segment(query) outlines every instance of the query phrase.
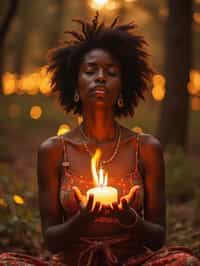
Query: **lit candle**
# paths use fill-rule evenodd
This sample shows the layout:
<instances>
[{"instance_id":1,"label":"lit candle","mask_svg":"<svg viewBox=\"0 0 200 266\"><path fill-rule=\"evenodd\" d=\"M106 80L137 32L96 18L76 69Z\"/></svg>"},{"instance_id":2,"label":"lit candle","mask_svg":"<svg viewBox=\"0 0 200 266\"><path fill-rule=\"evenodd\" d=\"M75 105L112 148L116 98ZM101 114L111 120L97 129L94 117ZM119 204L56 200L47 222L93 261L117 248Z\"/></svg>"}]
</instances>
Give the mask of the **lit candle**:
<instances>
[{"instance_id":1,"label":"lit candle","mask_svg":"<svg viewBox=\"0 0 200 266\"><path fill-rule=\"evenodd\" d=\"M88 190L87 193L87 199L91 193L92 194L94 195L94 205L95 203L96 202L100 202L102 204L106 205L110 205L114 202L117 202L118 200L118 194L117 189L114 188L109 186L98 186L100 187L95 187Z\"/></svg>"},{"instance_id":2,"label":"lit candle","mask_svg":"<svg viewBox=\"0 0 200 266\"><path fill-rule=\"evenodd\" d=\"M93 194L94 196L94 202L93 207L96 202L100 202L102 204L106 205L110 205L114 202L117 202L118 200L118 192L116 188L109 186L107 186L107 173L106 175L103 168L99 168L97 172L97 170L96 167L98 163L99 159L101 155L101 152L98 148L91 160L91 169L95 185L97 186L93 188L92 188L87 191L87 199L88 199L90 194Z\"/></svg>"}]
</instances>

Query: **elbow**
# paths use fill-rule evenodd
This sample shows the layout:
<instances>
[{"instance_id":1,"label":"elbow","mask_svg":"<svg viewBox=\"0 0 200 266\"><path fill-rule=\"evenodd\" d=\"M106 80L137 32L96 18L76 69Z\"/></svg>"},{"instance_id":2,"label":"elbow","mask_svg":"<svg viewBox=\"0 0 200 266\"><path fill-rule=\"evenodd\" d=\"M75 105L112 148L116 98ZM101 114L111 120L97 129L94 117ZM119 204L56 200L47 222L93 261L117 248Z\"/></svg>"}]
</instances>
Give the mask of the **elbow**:
<instances>
[{"instance_id":1,"label":"elbow","mask_svg":"<svg viewBox=\"0 0 200 266\"><path fill-rule=\"evenodd\" d=\"M56 240L54 235L52 231L47 229L45 233L44 234L44 238L47 249L52 253L56 253L62 251L63 249L61 245L61 242Z\"/></svg>"},{"instance_id":2,"label":"elbow","mask_svg":"<svg viewBox=\"0 0 200 266\"><path fill-rule=\"evenodd\" d=\"M164 246L166 242L166 233L164 229L161 229L159 233L155 239L153 244L151 248L154 250L158 250Z\"/></svg>"}]
</instances>

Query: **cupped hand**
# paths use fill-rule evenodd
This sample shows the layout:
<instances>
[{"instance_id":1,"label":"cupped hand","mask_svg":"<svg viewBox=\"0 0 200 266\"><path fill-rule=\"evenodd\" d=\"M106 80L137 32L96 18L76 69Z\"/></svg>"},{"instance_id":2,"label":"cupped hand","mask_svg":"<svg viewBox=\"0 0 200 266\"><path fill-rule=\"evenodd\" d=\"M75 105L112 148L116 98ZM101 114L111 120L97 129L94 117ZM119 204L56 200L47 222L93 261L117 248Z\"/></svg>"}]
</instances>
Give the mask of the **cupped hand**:
<instances>
[{"instance_id":1,"label":"cupped hand","mask_svg":"<svg viewBox=\"0 0 200 266\"><path fill-rule=\"evenodd\" d=\"M93 219L97 217L101 214L103 207L100 202L95 202L95 205L94 202L94 195L92 194L89 195L88 200L86 196L82 194L78 187L74 186L72 189L74 193L75 198L78 205L79 206L80 214L86 217L86 218Z\"/></svg>"},{"instance_id":2,"label":"cupped hand","mask_svg":"<svg viewBox=\"0 0 200 266\"><path fill-rule=\"evenodd\" d=\"M136 218L132 211L132 206L134 202L135 201L137 200L136 195L137 197L137 193L136 193L140 188L140 186L138 185L134 185L130 190L128 194L120 198L120 199L119 203L116 202L112 203L112 207L111 205L113 215L117 217L122 224L129 224L135 221Z\"/></svg>"}]
</instances>

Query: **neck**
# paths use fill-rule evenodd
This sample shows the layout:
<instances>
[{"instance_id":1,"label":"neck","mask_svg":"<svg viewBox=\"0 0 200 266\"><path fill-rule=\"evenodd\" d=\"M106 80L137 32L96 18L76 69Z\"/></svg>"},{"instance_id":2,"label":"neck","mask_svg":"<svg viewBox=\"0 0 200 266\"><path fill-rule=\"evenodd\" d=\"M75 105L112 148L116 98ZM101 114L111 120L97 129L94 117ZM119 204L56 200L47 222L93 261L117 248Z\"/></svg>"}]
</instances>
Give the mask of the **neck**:
<instances>
[{"instance_id":1,"label":"neck","mask_svg":"<svg viewBox=\"0 0 200 266\"><path fill-rule=\"evenodd\" d=\"M82 127L84 132L87 137L99 143L106 141L110 141L114 139L116 136L116 123L114 119L114 115L113 112L107 111L109 112L102 112L102 110L95 110L94 112L91 110L85 110L83 113L83 123Z\"/></svg>"}]
</instances>

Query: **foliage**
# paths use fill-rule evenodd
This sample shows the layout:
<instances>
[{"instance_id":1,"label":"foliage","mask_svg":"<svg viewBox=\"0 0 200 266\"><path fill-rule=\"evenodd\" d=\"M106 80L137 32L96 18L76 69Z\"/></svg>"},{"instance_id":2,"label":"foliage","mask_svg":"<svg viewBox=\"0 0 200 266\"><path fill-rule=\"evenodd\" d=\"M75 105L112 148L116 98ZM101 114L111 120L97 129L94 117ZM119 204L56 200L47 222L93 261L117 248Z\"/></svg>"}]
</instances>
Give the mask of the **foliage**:
<instances>
[{"instance_id":1,"label":"foliage","mask_svg":"<svg viewBox=\"0 0 200 266\"><path fill-rule=\"evenodd\" d=\"M24 183L20 182L20 180L15 180L7 176L0 176L1 183L0 212L1 221L0 224L0 233L1 237L0 248L1 250L5 250L10 247L26 250L30 253L36 253L41 245L41 234L39 218L39 214L37 210L34 197L35 197L34 193L28 189Z\"/></svg>"},{"instance_id":2,"label":"foliage","mask_svg":"<svg viewBox=\"0 0 200 266\"><path fill-rule=\"evenodd\" d=\"M195 198L196 188L199 182L198 177L198 173L194 170L199 168L197 168L197 163L186 155L186 153L180 148L176 148L171 146L170 148L169 146L165 155L166 171L166 179L167 197L169 201L184 202Z\"/></svg>"}]
</instances>

